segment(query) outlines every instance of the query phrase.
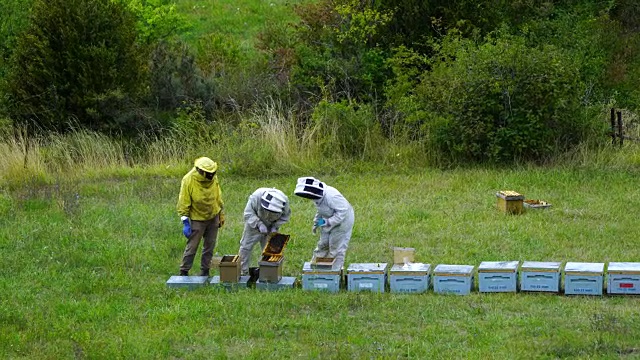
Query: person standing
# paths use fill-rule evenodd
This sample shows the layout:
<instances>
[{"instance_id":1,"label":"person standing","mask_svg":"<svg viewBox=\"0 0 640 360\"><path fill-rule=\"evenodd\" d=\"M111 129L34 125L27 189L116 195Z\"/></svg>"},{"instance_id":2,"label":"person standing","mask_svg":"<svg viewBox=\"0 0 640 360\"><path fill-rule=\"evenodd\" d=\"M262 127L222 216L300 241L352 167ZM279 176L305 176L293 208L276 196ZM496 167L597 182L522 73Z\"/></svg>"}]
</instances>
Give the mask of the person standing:
<instances>
[{"instance_id":1,"label":"person standing","mask_svg":"<svg viewBox=\"0 0 640 360\"><path fill-rule=\"evenodd\" d=\"M302 177L298 179L294 192L295 195L312 200L316 206L317 211L314 217L313 222L312 233L315 235L319 227L320 231L320 236L313 254L314 258L324 257L335 258L334 266L342 267L351 236L355 218L353 209L351 205L343 195L335 188L327 185L319 180L312 177Z\"/></svg>"},{"instance_id":2,"label":"person standing","mask_svg":"<svg viewBox=\"0 0 640 360\"><path fill-rule=\"evenodd\" d=\"M222 227L225 221L221 191L216 173L218 168L217 163L207 157L200 157L194 161L194 166L182 179L177 206L177 211L183 224L183 235L187 238L187 242L180 267L180 276L188 276L201 240L204 239L200 265L201 269L200 276L209 276L210 265L217 239L218 229Z\"/></svg>"},{"instance_id":3,"label":"person standing","mask_svg":"<svg viewBox=\"0 0 640 360\"><path fill-rule=\"evenodd\" d=\"M282 191L274 188L259 188L250 195L244 210L244 221L245 223L242 237L240 243L239 255L241 266L241 275L248 275L252 251L256 244L260 243L262 250L266 246L267 236L271 233L276 233L283 224L289 221L291 213L288 198Z\"/></svg>"}]
</instances>

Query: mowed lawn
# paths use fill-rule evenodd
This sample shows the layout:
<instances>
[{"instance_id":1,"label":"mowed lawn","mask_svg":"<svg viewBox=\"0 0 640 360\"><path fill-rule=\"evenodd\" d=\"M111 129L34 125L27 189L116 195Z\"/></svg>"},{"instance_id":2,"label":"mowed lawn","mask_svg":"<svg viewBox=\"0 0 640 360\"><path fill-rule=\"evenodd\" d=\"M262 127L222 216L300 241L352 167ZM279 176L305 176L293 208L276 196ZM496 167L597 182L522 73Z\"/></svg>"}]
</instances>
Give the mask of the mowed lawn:
<instances>
[{"instance_id":1,"label":"mowed lawn","mask_svg":"<svg viewBox=\"0 0 640 360\"><path fill-rule=\"evenodd\" d=\"M185 242L175 207L181 177L148 176L64 183L48 187L27 186L0 194L0 352L3 358L55 359L72 358L136 359L287 358L357 359L384 358L499 358L640 358L640 296L571 296L529 293L450 295L433 294L433 290L417 295L340 292L333 294L292 290L268 292L251 289L231 293L210 286L192 291L167 288L165 281L177 272ZM418 170L407 173L347 173L315 176L340 190L356 209L356 224L345 263L391 262L393 246L415 247L417 262L478 265L481 261L568 261L587 262L640 261L638 226L639 196L637 171L587 168L537 168L513 170ZM218 254L237 254L242 228L242 214L248 194L260 186L278 187L290 196L293 218L280 231L292 235L285 252L284 275L301 278L302 263L309 260L317 239L310 233L314 204L292 195L297 175L266 179L231 177L220 175L228 222L219 235ZM496 209L496 191L514 189L530 199L541 199L553 203L551 209L530 211L518 216L506 216Z\"/></svg>"}]
</instances>

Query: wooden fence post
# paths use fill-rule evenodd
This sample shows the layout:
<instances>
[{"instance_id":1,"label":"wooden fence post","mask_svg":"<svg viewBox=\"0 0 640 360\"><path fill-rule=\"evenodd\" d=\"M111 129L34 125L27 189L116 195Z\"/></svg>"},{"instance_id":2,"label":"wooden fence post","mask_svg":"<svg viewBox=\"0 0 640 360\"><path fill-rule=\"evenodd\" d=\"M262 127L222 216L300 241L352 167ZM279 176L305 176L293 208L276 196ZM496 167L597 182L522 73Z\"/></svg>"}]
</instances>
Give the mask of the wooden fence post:
<instances>
[{"instance_id":1,"label":"wooden fence post","mask_svg":"<svg viewBox=\"0 0 640 360\"><path fill-rule=\"evenodd\" d=\"M615 145L616 141L616 133L615 129L616 123L616 119L615 108L611 108L610 124L611 128L612 145Z\"/></svg>"},{"instance_id":2,"label":"wooden fence post","mask_svg":"<svg viewBox=\"0 0 640 360\"><path fill-rule=\"evenodd\" d=\"M618 131L619 145L622 146L623 144L623 130L622 115L621 111L618 111L617 114Z\"/></svg>"}]
</instances>

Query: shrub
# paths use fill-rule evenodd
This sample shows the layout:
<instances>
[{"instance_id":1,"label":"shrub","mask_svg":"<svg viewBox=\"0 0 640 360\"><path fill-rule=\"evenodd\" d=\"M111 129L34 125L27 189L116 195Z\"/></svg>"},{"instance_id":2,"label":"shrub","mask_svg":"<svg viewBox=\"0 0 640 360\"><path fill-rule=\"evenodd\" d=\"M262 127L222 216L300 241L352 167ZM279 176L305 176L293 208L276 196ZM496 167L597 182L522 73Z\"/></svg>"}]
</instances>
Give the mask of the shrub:
<instances>
[{"instance_id":1,"label":"shrub","mask_svg":"<svg viewBox=\"0 0 640 360\"><path fill-rule=\"evenodd\" d=\"M103 131L121 131L121 125L114 123L119 114L108 113L119 109L111 107L108 112L103 109L113 101L119 102L135 97L140 81L141 59L138 54L134 19L123 6L108 0L35 0L28 28L17 40L17 46L11 61L11 72L8 79L9 106L10 114L15 120L47 129L66 131L75 123L87 128Z\"/></svg>"},{"instance_id":2,"label":"shrub","mask_svg":"<svg viewBox=\"0 0 640 360\"><path fill-rule=\"evenodd\" d=\"M426 130L430 142L449 158L470 161L485 161L500 162L518 160L542 160L555 153L574 146L600 130L604 130L594 115L592 105L585 96L591 84L586 83L580 76L581 64L574 60L571 53L553 46L527 47L523 38L509 35L500 35L480 45L451 35L444 41L440 53L442 61L435 63L432 70L424 74L415 96L420 100L420 107L409 111L420 116L412 118Z\"/></svg>"}]
</instances>

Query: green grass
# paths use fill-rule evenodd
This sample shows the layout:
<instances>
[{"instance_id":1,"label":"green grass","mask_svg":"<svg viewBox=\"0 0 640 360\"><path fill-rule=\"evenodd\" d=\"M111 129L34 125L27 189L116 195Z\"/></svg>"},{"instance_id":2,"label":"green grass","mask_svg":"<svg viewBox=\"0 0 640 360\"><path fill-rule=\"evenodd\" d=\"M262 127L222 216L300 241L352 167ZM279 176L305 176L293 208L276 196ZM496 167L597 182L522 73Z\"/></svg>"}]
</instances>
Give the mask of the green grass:
<instances>
[{"instance_id":1,"label":"green grass","mask_svg":"<svg viewBox=\"0 0 640 360\"><path fill-rule=\"evenodd\" d=\"M166 288L165 281L177 272L184 244L180 222L174 211L180 177L134 176L115 179L87 179L44 186L34 185L0 193L0 352L7 358L306 358L580 358L640 357L638 297L574 297L544 294L473 294L461 297L433 294L407 295L340 292L336 294L305 292L299 289L281 292L262 292L252 289L231 293L209 287L192 291ZM399 173L347 173L319 177L342 191L356 209L356 224L346 262L390 262L393 246L415 247L418 262L478 265L481 261L518 260L609 262L640 260L636 229L640 195L637 191L638 170L587 166L582 168L538 168L511 170L418 170ZM292 235L285 252L284 275L300 277L302 264L310 258L316 240L310 232L314 206L308 201L292 196L296 176L258 178L223 176L221 180L227 211L227 226L220 231L216 252L235 255L242 230L242 213L248 193L261 186L276 186L291 196L292 220L281 231ZM519 216L506 216L495 209L497 190L517 190L529 198L545 199L554 205L546 211L531 211Z\"/></svg>"}]
</instances>

